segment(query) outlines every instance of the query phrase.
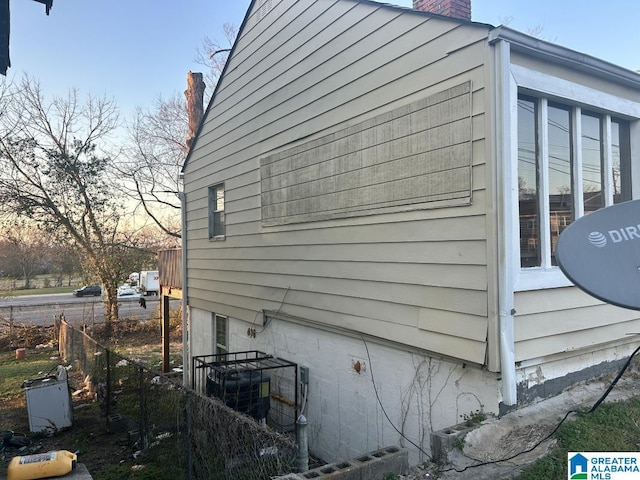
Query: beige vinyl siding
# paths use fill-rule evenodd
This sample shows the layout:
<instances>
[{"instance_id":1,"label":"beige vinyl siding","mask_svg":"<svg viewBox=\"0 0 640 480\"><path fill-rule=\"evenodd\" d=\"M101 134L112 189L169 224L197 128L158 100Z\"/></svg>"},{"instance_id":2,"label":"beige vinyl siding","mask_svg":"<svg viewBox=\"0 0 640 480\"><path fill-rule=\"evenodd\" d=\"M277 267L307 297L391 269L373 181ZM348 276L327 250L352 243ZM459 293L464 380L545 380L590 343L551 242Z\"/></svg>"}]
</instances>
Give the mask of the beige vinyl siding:
<instances>
[{"instance_id":1,"label":"beige vinyl siding","mask_svg":"<svg viewBox=\"0 0 640 480\"><path fill-rule=\"evenodd\" d=\"M435 264L445 261L447 265L486 265L484 241L476 240L460 240L455 242L437 241L429 243L429 249L425 249L422 242L402 243L402 248L398 248L399 242L370 242L364 250L361 244L328 244L282 245L266 246L256 245L232 246L198 251L201 255L197 260L271 260L278 261L289 260L312 261L323 261L329 259L336 261L368 262L372 259L383 259L387 262L396 263L414 263L421 262Z\"/></svg>"},{"instance_id":2,"label":"beige vinyl siding","mask_svg":"<svg viewBox=\"0 0 640 480\"><path fill-rule=\"evenodd\" d=\"M621 308L606 304L586 294L575 287L569 287L537 291L516 292L515 305L516 314L514 326L515 348L515 361L537 360L545 356L566 352L571 352L628 338L632 334L640 332L640 312Z\"/></svg>"},{"instance_id":3,"label":"beige vinyl siding","mask_svg":"<svg viewBox=\"0 0 640 480\"><path fill-rule=\"evenodd\" d=\"M305 2L280 1L258 23L253 12L242 32L186 168L189 305L261 325L263 309L277 311L321 325L354 333L362 332L402 344L480 364L485 362L487 329L486 190L484 88L485 29L408 12L404 10L346 0ZM261 226L259 158L345 128L471 80L472 96L472 204L468 206L377 214L270 227ZM207 186L221 182L225 184L226 241L208 241Z\"/></svg>"}]
</instances>

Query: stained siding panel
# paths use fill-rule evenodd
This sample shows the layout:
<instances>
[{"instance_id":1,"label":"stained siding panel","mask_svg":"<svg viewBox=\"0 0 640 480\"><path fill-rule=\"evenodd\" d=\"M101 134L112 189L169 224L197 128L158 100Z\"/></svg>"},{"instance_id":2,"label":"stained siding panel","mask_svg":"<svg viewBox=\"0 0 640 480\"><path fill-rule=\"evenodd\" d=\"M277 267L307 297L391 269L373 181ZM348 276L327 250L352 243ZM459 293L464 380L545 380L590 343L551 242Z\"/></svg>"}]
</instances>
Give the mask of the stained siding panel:
<instances>
[{"instance_id":1,"label":"stained siding panel","mask_svg":"<svg viewBox=\"0 0 640 480\"><path fill-rule=\"evenodd\" d=\"M314 221L321 219L360 216L364 213L385 208L420 204L422 208L469 204L471 194L471 98L470 81L403 107L397 108L358 124L280 152L261 158L262 225L273 225Z\"/></svg>"},{"instance_id":2,"label":"stained siding panel","mask_svg":"<svg viewBox=\"0 0 640 480\"><path fill-rule=\"evenodd\" d=\"M381 338L481 364L486 356L487 314L486 193L484 96L486 30L396 9L349 1L296 2L281 0L258 22L254 12L237 44L186 169L188 237L189 304L252 323L265 308L355 332L362 331ZM374 212L356 217L270 226L261 225L260 159L339 131L467 82L471 87L471 127L472 176L470 205L419 211L412 207L388 213ZM227 236L224 242L210 242L207 237L206 187L225 181Z\"/></svg>"}]
</instances>

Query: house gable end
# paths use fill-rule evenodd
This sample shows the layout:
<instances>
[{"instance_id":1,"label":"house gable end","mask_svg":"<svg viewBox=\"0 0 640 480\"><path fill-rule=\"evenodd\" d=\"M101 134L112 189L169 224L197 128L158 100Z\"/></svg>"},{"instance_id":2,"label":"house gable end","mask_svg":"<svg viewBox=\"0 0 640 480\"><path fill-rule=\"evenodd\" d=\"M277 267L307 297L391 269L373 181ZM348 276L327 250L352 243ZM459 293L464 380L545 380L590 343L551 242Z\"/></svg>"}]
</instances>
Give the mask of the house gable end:
<instances>
[{"instance_id":1,"label":"house gable end","mask_svg":"<svg viewBox=\"0 0 640 480\"><path fill-rule=\"evenodd\" d=\"M286 0L252 0L241 25L222 72L219 78L186 158L183 164L182 171L184 173L199 144L200 137L207 131L204 125L208 122L212 109L216 105L219 92L224 86L227 74L239 63L236 57L241 55L241 50L246 47L245 43L256 42L268 42L277 34L273 31L279 27L274 25L275 21L282 12L295 8L297 3L305 3ZM414 9L382 3L372 0L339 0L333 3L332 7L338 4L346 5L345 9L350 10L358 6L371 8L370 15L374 11L390 20L399 16L411 16L417 19L422 18L430 18L438 22L444 22L454 25L461 25L475 27L487 32L493 26L487 24L460 19ZM242 62L255 62L257 59L242 58ZM276 15L269 16L269 12L276 10ZM245 40L246 36L250 36L250 40ZM328 25L329 29L334 25Z\"/></svg>"}]
</instances>

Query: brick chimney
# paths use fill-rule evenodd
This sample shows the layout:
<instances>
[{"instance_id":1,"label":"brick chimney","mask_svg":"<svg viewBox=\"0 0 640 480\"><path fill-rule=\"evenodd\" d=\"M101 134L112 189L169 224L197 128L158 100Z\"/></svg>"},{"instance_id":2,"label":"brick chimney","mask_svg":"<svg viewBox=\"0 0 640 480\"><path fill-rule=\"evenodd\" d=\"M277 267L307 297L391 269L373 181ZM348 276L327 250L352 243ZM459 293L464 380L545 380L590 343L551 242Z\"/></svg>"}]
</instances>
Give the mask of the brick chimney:
<instances>
[{"instance_id":1,"label":"brick chimney","mask_svg":"<svg viewBox=\"0 0 640 480\"><path fill-rule=\"evenodd\" d=\"M437 14L465 20L471 20L471 0L413 0L413 7L414 9Z\"/></svg>"}]
</instances>

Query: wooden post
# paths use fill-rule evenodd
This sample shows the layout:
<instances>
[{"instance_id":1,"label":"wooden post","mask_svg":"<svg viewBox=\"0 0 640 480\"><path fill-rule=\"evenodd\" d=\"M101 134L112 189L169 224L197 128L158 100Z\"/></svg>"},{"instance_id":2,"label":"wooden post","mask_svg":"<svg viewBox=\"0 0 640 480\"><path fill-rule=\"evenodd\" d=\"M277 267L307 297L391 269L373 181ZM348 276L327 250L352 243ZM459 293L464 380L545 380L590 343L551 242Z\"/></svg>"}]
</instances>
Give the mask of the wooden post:
<instances>
[{"instance_id":1,"label":"wooden post","mask_svg":"<svg viewBox=\"0 0 640 480\"><path fill-rule=\"evenodd\" d=\"M14 343L14 328L13 309L13 305L11 305L9 311L9 333L10 347L13 347Z\"/></svg>"},{"instance_id":2,"label":"wooden post","mask_svg":"<svg viewBox=\"0 0 640 480\"><path fill-rule=\"evenodd\" d=\"M187 89L184 93L186 98L189 127L188 135L186 141L187 147L189 150L197 132L201 120L204 114L203 100L204 96L204 91L206 86L203 80L203 74L189 71L187 75Z\"/></svg>"},{"instance_id":3,"label":"wooden post","mask_svg":"<svg viewBox=\"0 0 640 480\"><path fill-rule=\"evenodd\" d=\"M160 305L162 325L162 369L163 373L168 373L170 370L170 321L170 314L169 301L170 297L166 295L161 295L160 300Z\"/></svg>"}]
</instances>

